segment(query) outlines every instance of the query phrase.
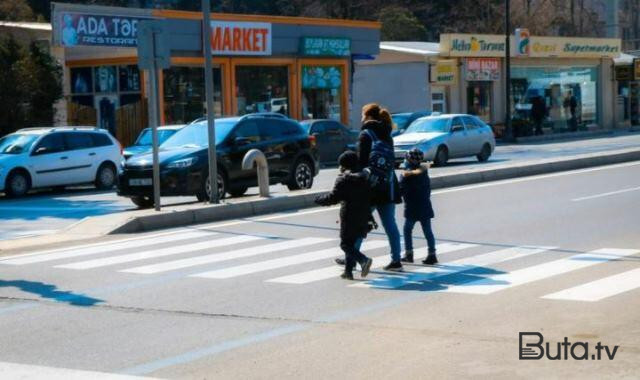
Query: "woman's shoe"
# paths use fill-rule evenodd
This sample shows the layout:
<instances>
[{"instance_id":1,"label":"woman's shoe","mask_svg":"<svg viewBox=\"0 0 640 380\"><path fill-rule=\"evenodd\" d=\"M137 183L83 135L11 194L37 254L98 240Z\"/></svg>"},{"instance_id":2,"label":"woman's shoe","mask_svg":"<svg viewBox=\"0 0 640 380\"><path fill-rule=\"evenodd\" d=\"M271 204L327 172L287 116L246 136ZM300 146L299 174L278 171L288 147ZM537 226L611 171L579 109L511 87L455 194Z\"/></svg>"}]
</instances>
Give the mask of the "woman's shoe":
<instances>
[{"instance_id":1,"label":"woman's shoe","mask_svg":"<svg viewBox=\"0 0 640 380\"><path fill-rule=\"evenodd\" d=\"M403 269L402 265L400 261L394 262L393 261L383 268L386 271L394 271L399 272L403 270Z\"/></svg>"},{"instance_id":2,"label":"woman's shoe","mask_svg":"<svg viewBox=\"0 0 640 380\"><path fill-rule=\"evenodd\" d=\"M406 251L404 257L401 258L401 262L413 263L414 261L413 255L413 251Z\"/></svg>"},{"instance_id":3,"label":"woman's shoe","mask_svg":"<svg viewBox=\"0 0 640 380\"><path fill-rule=\"evenodd\" d=\"M438 263L438 261L434 253L433 255L429 254L422 262L423 264L428 265L433 265Z\"/></svg>"}]
</instances>

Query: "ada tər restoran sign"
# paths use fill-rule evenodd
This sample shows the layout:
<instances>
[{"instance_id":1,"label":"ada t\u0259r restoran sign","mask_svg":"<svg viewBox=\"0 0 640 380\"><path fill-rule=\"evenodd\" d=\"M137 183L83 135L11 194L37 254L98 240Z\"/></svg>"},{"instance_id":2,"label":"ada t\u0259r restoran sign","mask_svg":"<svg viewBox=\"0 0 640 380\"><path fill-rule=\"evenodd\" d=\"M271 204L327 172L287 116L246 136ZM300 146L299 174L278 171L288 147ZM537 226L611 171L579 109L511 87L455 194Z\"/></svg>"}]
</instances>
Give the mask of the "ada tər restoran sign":
<instances>
[{"instance_id":1,"label":"ada t\u0259r restoran sign","mask_svg":"<svg viewBox=\"0 0 640 380\"><path fill-rule=\"evenodd\" d=\"M270 23L246 22L211 21L211 46L213 55L272 55L272 31Z\"/></svg>"}]
</instances>

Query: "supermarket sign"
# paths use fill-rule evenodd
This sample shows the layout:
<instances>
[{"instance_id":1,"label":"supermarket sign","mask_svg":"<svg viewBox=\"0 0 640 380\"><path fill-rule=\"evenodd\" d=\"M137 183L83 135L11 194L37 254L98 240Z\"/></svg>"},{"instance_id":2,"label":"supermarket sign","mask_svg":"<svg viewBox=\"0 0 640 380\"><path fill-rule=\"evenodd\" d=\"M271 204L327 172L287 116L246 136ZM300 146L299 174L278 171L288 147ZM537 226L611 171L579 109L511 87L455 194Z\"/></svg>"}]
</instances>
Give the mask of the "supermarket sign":
<instances>
[{"instance_id":1,"label":"supermarket sign","mask_svg":"<svg viewBox=\"0 0 640 380\"><path fill-rule=\"evenodd\" d=\"M213 55L251 55L255 56L259 55L263 56L272 54L272 30L271 23L247 22L211 21L211 46Z\"/></svg>"},{"instance_id":2,"label":"supermarket sign","mask_svg":"<svg viewBox=\"0 0 640 380\"><path fill-rule=\"evenodd\" d=\"M549 57L572 58L616 58L620 56L621 50L621 39L577 38L549 37L537 37L531 36L529 57Z\"/></svg>"}]
</instances>

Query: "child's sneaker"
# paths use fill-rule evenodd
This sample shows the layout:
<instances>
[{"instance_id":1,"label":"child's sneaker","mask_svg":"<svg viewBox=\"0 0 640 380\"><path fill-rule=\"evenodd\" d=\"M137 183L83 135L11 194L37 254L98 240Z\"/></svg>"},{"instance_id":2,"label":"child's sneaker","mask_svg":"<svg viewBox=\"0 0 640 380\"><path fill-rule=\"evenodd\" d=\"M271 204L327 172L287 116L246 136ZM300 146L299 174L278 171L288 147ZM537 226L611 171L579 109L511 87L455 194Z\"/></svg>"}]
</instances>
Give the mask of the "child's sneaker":
<instances>
[{"instance_id":1,"label":"child's sneaker","mask_svg":"<svg viewBox=\"0 0 640 380\"><path fill-rule=\"evenodd\" d=\"M412 250L407 250L405 253L404 257L401 258L401 262L414 263L413 252Z\"/></svg>"},{"instance_id":2,"label":"child's sneaker","mask_svg":"<svg viewBox=\"0 0 640 380\"><path fill-rule=\"evenodd\" d=\"M438 261L435 254L429 254L422 262L423 264L428 265L433 265L438 263Z\"/></svg>"},{"instance_id":3,"label":"child's sneaker","mask_svg":"<svg viewBox=\"0 0 640 380\"><path fill-rule=\"evenodd\" d=\"M363 278L367 276L370 270L373 261L371 258L367 258L367 259L363 265L362 263L361 277Z\"/></svg>"},{"instance_id":4,"label":"child's sneaker","mask_svg":"<svg viewBox=\"0 0 640 380\"><path fill-rule=\"evenodd\" d=\"M346 272L346 271L342 273L340 277L343 279L348 280L354 280L353 274L350 272Z\"/></svg>"}]
</instances>

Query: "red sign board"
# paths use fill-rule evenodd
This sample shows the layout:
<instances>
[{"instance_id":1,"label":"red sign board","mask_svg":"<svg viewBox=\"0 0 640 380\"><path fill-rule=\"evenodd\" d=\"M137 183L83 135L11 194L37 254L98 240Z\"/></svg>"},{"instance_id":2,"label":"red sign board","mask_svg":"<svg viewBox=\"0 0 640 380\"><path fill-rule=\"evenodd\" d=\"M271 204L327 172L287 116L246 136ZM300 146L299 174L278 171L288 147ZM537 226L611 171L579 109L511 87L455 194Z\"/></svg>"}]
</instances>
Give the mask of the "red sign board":
<instances>
[{"instance_id":1,"label":"red sign board","mask_svg":"<svg viewBox=\"0 0 640 380\"><path fill-rule=\"evenodd\" d=\"M217 55L271 55L272 47L272 32L270 23L211 21L212 37L211 35L212 54Z\"/></svg>"},{"instance_id":2,"label":"red sign board","mask_svg":"<svg viewBox=\"0 0 640 380\"><path fill-rule=\"evenodd\" d=\"M500 76L500 59L496 58L470 58L466 60L466 81L492 81L499 80Z\"/></svg>"}]
</instances>

